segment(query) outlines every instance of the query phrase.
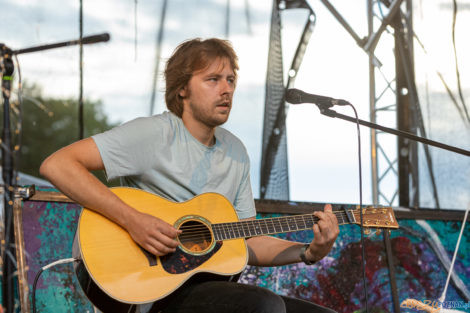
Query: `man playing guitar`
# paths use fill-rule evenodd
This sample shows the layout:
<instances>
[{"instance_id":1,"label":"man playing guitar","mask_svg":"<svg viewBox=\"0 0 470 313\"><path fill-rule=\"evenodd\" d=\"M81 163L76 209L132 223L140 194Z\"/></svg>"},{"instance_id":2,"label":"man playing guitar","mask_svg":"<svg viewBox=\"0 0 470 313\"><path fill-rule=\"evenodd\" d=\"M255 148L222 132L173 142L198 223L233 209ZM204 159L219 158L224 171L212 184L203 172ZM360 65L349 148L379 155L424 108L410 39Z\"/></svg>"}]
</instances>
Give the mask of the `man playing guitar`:
<instances>
[{"instance_id":1,"label":"man playing guitar","mask_svg":"<svg viewBox=\"0 0 470 313\"><path fill-rule=\"evenodd\" d=\"M120 177L123 184L148 191L175 202L186 201L201 193L210 192L220 193L232 203L240 220L255 219L255 209L249 174L249 160L245 147L238 138L220 126L228 120L237 79L237 57L229 41L214 39L194 39L181 43L167 62L165 72L166 85L165 98L169 112L149 117L135 119L111 130L74 143L52 154L41 165L40 172L65 194L85 207L97 212L126 230L137 244L155 256L162 256L173 253L178 245L177 237L180 231L158 217L140 212L124 202L89 172L96 170L105 170L109 179ZM224 281L204 281L185 286L165 306L161 312L264 312L268 313L287 312L334 312L331 310L309 302L277 295L264 288ZM309 244L293 242L269 236L258 236L247 239L248 253L248 264L256 266L277 266L301 262L312 264L326 256L331 249L339 233L338 222L329 204L323 211L313 213L320 220L313 226L314 240ZM151 305L141 305L140 312L153 312Z\"/></svg>"}]
</instances>

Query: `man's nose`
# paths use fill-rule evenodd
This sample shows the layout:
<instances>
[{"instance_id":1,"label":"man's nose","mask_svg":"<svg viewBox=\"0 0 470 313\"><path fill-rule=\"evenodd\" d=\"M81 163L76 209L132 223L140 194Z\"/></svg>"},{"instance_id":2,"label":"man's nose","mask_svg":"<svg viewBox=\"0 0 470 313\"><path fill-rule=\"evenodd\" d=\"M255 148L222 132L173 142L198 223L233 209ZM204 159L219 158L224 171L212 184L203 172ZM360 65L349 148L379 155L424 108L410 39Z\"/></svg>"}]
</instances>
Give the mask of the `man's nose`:
<instances>
[{"instance_id":1,"label":"man's nose","mask_svg":"<svg viewBox=\"0 0 470 313\"><path fill-rule=\"evenodd\" d=\"M221 91L221 93L233 93L234 90L234 86L232 82L226 80L222 80Z\"/></svg>"}]
</instances>

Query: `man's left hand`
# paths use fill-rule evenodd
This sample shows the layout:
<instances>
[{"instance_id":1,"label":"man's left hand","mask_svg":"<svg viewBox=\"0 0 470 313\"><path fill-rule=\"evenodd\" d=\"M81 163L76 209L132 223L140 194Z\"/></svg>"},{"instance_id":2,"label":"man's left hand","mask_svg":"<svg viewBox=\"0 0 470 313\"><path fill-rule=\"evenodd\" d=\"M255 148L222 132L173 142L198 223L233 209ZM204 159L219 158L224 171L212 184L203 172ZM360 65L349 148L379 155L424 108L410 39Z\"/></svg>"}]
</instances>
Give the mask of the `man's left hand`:
<instances>
[{"instance_id":1,"label":"man's left hand","mask_svg":"<svg viewBox=\"0 0 470 313\"><path fill-rule=\"evenodd\" d=\"M314 216L318 217L319 221L313 226L314 238L309 247L305 252L307 260L314 261L318 261L327 255L331 249L339 233L338 222L336 216L332 212L332 208L330 204L326 204L324 208L324 212L313 212Z\"/></svg>"}]
</instances>

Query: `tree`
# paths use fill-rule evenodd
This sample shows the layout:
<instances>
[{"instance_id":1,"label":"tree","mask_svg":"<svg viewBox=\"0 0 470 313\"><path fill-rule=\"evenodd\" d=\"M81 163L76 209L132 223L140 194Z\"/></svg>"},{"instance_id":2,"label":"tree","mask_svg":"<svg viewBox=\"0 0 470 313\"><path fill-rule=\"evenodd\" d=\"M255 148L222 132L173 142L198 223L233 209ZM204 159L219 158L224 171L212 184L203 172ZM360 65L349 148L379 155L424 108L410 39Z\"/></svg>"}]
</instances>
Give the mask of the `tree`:
<instances>
[{"instance_id":1,"label":"tree","mask_svg":"<svg viewBox=\"0 0 470 313\"><path fill-rule=\"evenodd\" d=\"M76 99L66 98L65 99L44 97L40 88L36 85L24 84L23 90L22 113L22 131L17 133L18 125L21 121L19 117L20 115L18 108L12 107L12 131L14 144L20 146L19 155L19 161L17 165L20 171L33 176L39 177L39 167L43 160L48 156L59 149L73 142L78 140L78 102ZM104 113L101 101L84 100L84 128L85 138L109 129L119 124L110 122ZM106 183L103 172L99 171L94 174L102 181Z\"/></svg>"}]
</instances>

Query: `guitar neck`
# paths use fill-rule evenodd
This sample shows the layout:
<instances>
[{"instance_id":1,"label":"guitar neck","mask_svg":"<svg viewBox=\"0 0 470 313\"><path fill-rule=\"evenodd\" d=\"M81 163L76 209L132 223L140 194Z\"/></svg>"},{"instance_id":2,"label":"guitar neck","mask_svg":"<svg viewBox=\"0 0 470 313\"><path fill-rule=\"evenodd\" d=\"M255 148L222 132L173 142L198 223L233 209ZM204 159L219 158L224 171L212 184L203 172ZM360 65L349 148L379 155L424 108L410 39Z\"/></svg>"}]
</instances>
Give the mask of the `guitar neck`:
<instances>
[{"instance_id":1,"label":"guitar neck","mask_svg":"<svg viewBox=\"0 0 470 313\"><path fill-rule=\"evenodd\" d=\"M305 214L303 215L299 215L251 220L227 223L212 224L215 240L222 240L240 238L245 238L257 236L291 232L312 229L314 224L320 219L312 214ZM336 217L339 225L354 223L356 223L355 210L342 210L340 211L333 211Z\"/></svg>"}]
</instances>

